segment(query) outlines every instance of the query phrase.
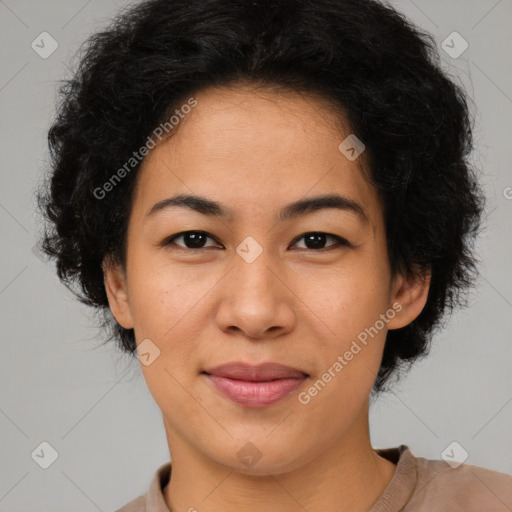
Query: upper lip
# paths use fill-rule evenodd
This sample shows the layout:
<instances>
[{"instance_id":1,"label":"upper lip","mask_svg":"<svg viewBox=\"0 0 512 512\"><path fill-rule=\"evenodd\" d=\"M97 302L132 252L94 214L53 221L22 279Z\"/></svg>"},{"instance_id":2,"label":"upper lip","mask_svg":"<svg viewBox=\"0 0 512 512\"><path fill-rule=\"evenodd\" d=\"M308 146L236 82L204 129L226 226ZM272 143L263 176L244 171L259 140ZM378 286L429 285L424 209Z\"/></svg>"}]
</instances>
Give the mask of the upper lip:
<instances>
[{"instance_id":1,"label":"upper lip","mask_svg":"<svg viewBox=\"0 0 512 512\"><path fill-rule=\"evenodd\" d=\"M263 363L257 365L253 365L241 362L233 362L224 364L204 370L203 373L239 380L247 380L258 381L279 379L288 378L302 378L310 375L296 368L273 362Z\"/></svg>"}]
</instances>

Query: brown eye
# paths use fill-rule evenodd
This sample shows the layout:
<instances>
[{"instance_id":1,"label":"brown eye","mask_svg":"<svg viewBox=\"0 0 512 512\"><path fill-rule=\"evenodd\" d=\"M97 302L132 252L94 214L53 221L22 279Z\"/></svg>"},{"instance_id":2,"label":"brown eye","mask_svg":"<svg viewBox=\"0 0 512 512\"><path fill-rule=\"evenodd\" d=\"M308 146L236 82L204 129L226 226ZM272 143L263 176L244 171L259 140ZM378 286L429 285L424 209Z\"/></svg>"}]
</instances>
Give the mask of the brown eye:
<instances>
[{"instance_id":1,"label":"brown eye","mask_svg":"<svg viewBox=\"0 0 512 512\"><path fill-rule=\"evenodd\" d=\"M173 245L185 249L198 250L210 247L214 247L218 244L212 236L206 232L196 230L179 233L168 238L161 245L166 246ZM309 249L316 252L331 250L341 246L351 247L351 244L346 240L338 236L322 232L309 232L296 239L293 245L297 245L300 240L304 240L305 246L297 248L306 250ZM214 244L207 245L208 239L212 240ZM334 240L334 243L326 245L329 240ZM182 243L175 243L178 239L182 239Z\"/></svg>"},{"instance_id":2,"label":"brown eye","mask_svg":"<svg viewBox=\"0 0 512 512\"><path fill-rule=\"evenodd\" d=\"M210 246L205 245L208 239L214 240L208 233L201 231L185 231L187 232L180 233L169 238L162 245L176 245L183 248L188 249L202 249ZM174 243L179 239L183 239L183 244L185 245Z\"/></svg>"},{"instance_id":3,"label":"brown eye","mask_svg":"<svg viewBox=\"0 0 512 512\"><path fill-rule=\"evenodd\" d=\"M350 246L348 241L338 236L326 233L320 232L311 232L303 235L296 241L304 239L305 247L298 247L301 249L311 249L317 251L325 250L329 250L336 247L343 246ZM334 244L325 245L329 238L335 240Z\"/></svg>"}]
</instances>

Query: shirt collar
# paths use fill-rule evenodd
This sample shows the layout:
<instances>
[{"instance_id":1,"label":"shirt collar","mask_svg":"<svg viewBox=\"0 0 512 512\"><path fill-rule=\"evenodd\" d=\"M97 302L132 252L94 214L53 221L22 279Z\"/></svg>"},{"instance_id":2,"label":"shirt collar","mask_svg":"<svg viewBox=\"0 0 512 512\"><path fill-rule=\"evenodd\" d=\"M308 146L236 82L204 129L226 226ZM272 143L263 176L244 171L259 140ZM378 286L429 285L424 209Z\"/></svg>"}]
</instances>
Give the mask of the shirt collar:
<instances>
[{"instance_id":1,"label":"shirt collar","mask_svg":"<svg viewBox=\"0 0 512 512\"><path fill-rule=\"evenodd\" d=\"M416 460L409 448L405 445L398 446L400 447L380 449L375 450L378 454L397 465L394 476L370 511L371 512L386 512L399 511L406 505L413 493L417 480L417 473ZM158 468L151 481L149 491L146 496L145 507L145 512L170 512L164 498L164 489L170 480L172 469L171 462L168 462Z\"/></svg>"}]
</instances>

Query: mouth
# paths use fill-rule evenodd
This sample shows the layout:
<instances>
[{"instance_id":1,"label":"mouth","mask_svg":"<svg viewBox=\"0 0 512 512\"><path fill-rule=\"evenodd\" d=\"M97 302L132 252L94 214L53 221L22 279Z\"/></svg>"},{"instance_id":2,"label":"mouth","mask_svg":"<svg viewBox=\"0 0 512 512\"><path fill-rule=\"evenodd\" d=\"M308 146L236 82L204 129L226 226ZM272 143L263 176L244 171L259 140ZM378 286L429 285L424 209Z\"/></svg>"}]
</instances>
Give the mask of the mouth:
<instances>
[{"instance_id":1,"label":"mouth","mask_svg":"<svg viewBox=\"0 0 512 512\"><path fill-rule=\"evenodd\" d=\"M256 365L236 362L222 365L201 372L217 391L239 405L255 408L267 407L283 399L299 387L310 375L302 370L277 363L267 363Z\"/></svg>"}]
</instances>

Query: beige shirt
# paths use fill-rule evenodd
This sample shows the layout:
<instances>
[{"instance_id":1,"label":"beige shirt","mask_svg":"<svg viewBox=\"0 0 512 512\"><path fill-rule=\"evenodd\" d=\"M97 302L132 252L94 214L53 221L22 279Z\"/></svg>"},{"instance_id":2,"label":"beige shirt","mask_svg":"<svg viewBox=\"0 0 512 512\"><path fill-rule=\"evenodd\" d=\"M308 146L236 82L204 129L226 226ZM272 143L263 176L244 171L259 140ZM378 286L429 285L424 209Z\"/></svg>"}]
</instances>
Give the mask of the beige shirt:
<instances>
[{"instance_id":1,"label":"beige shirt","mask_svg":"<svg viewBox=\"0 0 512 512\"><path fill-rule=\"evenodd\" d=\"M369 512L512 512L512 476L480 467L463 464L454 469L442 460L430 460L414 456L406 445L402 445L395 448L377 449L376 452L397 465L394 476L380 497ZM171 463L169 462L160 467L153 476L148 493L135 499L115 512L170 512L164 500L163 490L171 476Z\"/></svg>"}]
</instances>

